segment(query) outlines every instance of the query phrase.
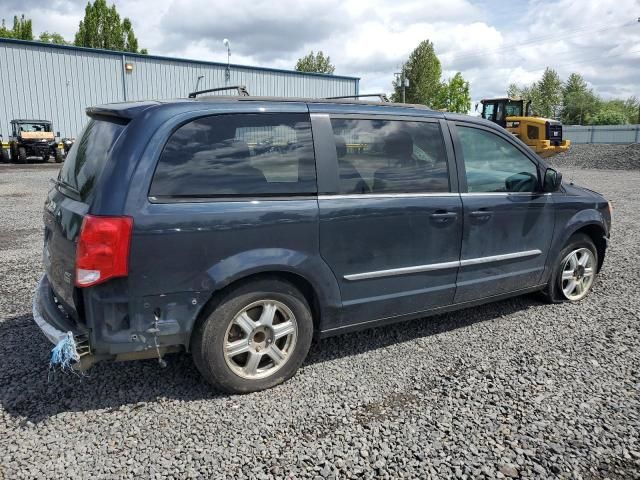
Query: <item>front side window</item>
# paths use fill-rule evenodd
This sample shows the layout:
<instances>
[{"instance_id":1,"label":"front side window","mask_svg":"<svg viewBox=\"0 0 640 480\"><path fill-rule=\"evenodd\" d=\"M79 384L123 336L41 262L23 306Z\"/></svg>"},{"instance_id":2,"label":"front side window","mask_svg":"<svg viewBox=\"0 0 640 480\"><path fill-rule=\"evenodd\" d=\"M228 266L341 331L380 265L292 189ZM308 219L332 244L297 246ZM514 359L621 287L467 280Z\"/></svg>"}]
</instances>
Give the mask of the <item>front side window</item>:
<instances>
[{"instance_id":1,"label":"front side window","mask_svg":"<svg viewBox=\"0 0 640 480\"><path fill-rule=\"evenodd\" d=\"M538 190L538 175L536 165L513 145L497 135L487 131L470 127L458 126L457 130L461 141L466 172L467 183L469 192L534 192Z\"/></svg>"},{"instance_id":2,"label":"front side window","mask_svg":"<svg viewBox=\"0 0 640 480\"><path fill-rule=\"evenodd\" d=\"M314 154L309 116L303 113L259 114L224 114L200 118L184 125L174 132L163 149L151 186L150 195L157 197L259 196L263 195L282 196L310 194L317 192Z\"/></svg>"},{"instance_id":3,"label":"front side window","mask_svg":"<svg viewBox=\"0 0 640 480\"><path fill-rule=\"evenodd\" d=\"M439 125L435 123L370 119L348 119L332 118L331 122L335 140L339 171L340 194L413 193L449 192L448 170L445 149Z\"/></svg>"}]
</instances>

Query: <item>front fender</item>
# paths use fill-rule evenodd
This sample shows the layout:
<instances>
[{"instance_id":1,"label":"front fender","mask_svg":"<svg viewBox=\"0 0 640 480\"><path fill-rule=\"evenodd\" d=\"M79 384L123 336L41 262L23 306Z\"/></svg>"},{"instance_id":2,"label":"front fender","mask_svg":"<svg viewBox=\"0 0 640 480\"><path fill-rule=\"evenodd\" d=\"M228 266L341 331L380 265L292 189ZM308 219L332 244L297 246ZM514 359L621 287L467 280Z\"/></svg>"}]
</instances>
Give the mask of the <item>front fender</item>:
<instances>
[{"instance_id":1,"label":"front fender","mask_svg":"<svg viewBox=\"0 0 640 480\"><path fill-rule=\"evenodd\" d=\"M561 238L563 247L567 241L574 233L588 225L595 225L599 227L603 230L603 235L607 237L609 236L606 219L605 219L601 212L596 209L586 209L578 212L571 217L566 224Z\"/></svg>"},{"instance_id":2,"label":"front fender","mask_svg":"<svg viewBox=\"0 0 640 480\"><path fill-rule=\"evenodd\" d=\"M609 236L606 220L600 211L594 208L582 209L578 211L572 211L567 208L559 208L554 237L547 260L547 264L545 270L545 279L550 275L561 251L567 243L570 237L580 230L588 226L594 225L601 228L605 237Z\"/></svg>"}]
</instances>

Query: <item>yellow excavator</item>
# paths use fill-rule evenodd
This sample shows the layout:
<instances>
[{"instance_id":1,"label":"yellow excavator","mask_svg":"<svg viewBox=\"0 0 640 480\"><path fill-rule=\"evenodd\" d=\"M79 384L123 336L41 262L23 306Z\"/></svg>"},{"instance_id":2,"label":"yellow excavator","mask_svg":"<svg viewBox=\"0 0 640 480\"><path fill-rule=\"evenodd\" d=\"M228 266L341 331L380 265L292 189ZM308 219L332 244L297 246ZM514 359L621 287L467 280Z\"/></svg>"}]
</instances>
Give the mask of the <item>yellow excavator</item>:
<instances>
[{"instance_id":1,"label":"yellow excavator","mask_svg":"<svg viewBox=\"0 0 640 480\"><path fill-rule=\"evenodd\" d=\"M539 155L544 158L569 149L570 141L563 139L563 131L561 122L554 120L530 115L530 107L531 101L515 98L505 97L501 98L485 99L481 100L482 108L482 117L506 128L509 132L515 135Z\"/></svg>"}]
</instances>

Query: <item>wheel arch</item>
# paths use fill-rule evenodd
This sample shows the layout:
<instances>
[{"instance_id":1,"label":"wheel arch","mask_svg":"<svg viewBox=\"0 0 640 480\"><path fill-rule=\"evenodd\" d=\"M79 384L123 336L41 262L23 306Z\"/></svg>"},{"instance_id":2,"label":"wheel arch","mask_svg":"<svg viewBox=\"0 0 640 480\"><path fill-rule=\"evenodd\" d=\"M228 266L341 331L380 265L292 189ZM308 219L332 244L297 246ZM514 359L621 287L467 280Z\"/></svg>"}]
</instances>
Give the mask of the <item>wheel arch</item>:
<instances>
[{"instance_id":1,"label":"wheel arch","mask_svg":"<svg viewBox=\"0 0 640 480\"><path fill-rule=\"evenodd\" d=\"M280 268L282 269L271 269L239 275L231 281L213 291L208 300L203 306L196 318L190 333L187 346L190 351L191 342L194 333L211 313L216 309L220 302L225 296L249 283L260 280L277 279L289 283L298 289L305 298L311 310L314 329L315 333L321 330L323 321L327 315L332 315L334 309L327 305L322 304L321 294L308 277L300 273Z\"/></svg>"},{"instance_id":2,"label":"wheel arch","mask_svg":"<svg viewBox=\"0 0 640 480\"><path fill-rule=\"evenodd\" d=\"M606 231L602 225L597 223L589 223L574 230L568 238L581 233L586 235L591 239L595 246L597 251L598 259L597 271L599 272L603 264L606 253L607 243Z\"/></svg>"}]
</instances>

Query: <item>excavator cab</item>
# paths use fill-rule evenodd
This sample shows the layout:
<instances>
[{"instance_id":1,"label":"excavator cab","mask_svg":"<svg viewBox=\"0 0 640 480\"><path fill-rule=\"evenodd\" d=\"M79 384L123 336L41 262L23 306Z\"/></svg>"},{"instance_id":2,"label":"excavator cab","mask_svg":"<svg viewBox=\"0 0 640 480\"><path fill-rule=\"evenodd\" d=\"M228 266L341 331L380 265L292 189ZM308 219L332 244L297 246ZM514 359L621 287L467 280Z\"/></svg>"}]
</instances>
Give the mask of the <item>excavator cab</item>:
<instances>
[{"instance_id":1,"label":"excavator cab","mask_svg":"<svg viewBox=\"0 0 640 480\"><path fill-rule=\"evenodd\" d=\"M556 120L533 116L530 113L531 101L515 98L504 97L504 98L485 99L481 100L482 106L482 117L501 126L516 136L542 157L547 157L569 149L570 140L563 140L562 124Z\"/></svg>"}]
</instances>

